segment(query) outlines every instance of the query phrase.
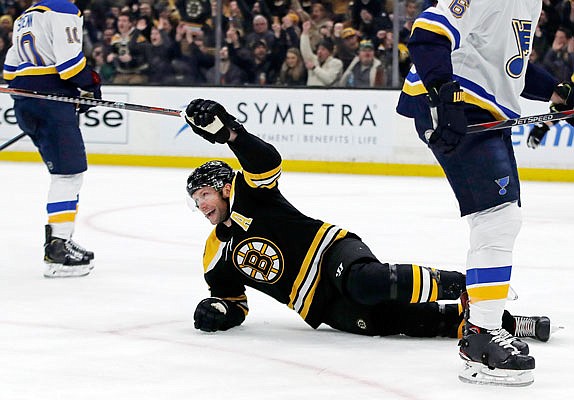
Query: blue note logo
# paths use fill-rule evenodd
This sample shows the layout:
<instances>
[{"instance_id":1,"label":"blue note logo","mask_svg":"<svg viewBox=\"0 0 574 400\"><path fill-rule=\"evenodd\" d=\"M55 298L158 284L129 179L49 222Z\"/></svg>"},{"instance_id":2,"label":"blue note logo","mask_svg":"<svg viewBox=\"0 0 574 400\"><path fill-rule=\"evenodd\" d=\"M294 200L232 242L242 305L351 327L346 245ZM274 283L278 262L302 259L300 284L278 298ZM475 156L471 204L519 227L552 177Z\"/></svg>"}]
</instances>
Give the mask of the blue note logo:
<instances>
[{"instance_id":1,"label":"blue note logo","mask_svg":"<svg viewBox=\"0 0 574 400\"><path fill-rule=\"evenodd\" d=\"M499 179L496 179L495 182L499 185L500 189L498 193L502 196L506 194L507 193L506 186L508 186L509 182L509 176L504 177Z\"/></svg>"},{"instance_id":2,"label":"blue note logo","mask_svg":"<svg viewBox=\"0 0 574 400\"><path fill-rule=\"evenodd\" d=\"M528 56L530 52L532 33L531 31L533 22L524 20L512 20L512 28L514 32L518 53L507 61L506 68L507 74L512 78L519 78L523 73L527 64Z\"/></svg>"}]
</instances>

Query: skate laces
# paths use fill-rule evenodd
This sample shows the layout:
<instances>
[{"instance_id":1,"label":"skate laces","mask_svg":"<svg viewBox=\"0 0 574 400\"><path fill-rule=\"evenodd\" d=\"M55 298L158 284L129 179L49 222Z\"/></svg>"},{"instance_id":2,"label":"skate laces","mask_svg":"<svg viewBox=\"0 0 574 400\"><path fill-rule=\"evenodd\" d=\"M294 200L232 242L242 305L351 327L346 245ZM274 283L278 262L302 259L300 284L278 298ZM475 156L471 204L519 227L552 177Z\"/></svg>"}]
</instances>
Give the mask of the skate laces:
<instances>
[{"instance_id":1,"label":"skate laces","mask_svg":"<svg viewBox=\"0 0 574 400\"><path fill-rule=\"evenodd\" d=\"M85 250L84 250L79 246L72 241L71 240L67 240L64 244L66 249L70 255L72 255L75 259L80 260L82 260L85 253Z\"/></svg>"},{"instance_id":2,"label":"skate laces","mask_svg":"<svg viewBox=\"0 0 574 400\"><path fill-rule=\"evenodd\" d=\"M515 332L515 336L534 336L535 334L536 321L533 318L516 316L515 319L516 323Z\"/></svg>"},{"instance_id":3,"label":"skate laces","mask_svg":"<svg viewBox=\"0 0 574 400\"><path fill-rule=\"evenodd\" d=\"M511 350L511 354L516 355L521 353L512 343L512 341L517 339L515 337L503 328L489 330L487 332L493 336L491 341L506 349Z\"/></svg>"},{"instance_id":4,"label":"skate laces","mask_svg":"<svg viewBox=\"0 0 574 400\"><path fill-rule=\"evenodd\" d=\"M73 249L82 253L86 253L87 251L87 250L71 239L70 239L67 241L69 244Z\"/></svg>"}]
</instances>

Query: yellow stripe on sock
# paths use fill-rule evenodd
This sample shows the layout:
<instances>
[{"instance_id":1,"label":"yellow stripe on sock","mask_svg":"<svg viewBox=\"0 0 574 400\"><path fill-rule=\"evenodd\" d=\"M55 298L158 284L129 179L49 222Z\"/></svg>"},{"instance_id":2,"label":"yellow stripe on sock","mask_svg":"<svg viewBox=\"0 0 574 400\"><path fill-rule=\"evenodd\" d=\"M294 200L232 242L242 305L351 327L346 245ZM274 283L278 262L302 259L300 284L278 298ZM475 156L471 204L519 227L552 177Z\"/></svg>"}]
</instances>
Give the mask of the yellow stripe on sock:
<instances>
[{"instance_id":1,"label":"yellow stripe on sock","mask_svg":"<svg viewBox=\"0 0 574 400\"><path fill-rule=\"evenodd\" d=\"M434 275L431 274L431 287L432 285L431 293L429 301L432 302L433 302L437 301L438 295L438 287L436 279L434 279ZM433 268L431 269L433 273L437 270Z\"/></svg>"},{"instance_id":2,"label":"yellow stripe on sock","mask_svg":"<svg viewBox=\"0 0 574 400\"><path fill-rule=\"evenodd\" d=\"M509 284L503 284L505 285L485 286L470 288L468 288L470 303L476 303L481 301L492 300L497 300L506 299L508 292L509 288Z\"/></svg>"},{"instance_id":3,"label":"yellow stripe on sock","mask_svg":"<svg viewBox=\"0 0 574 400\"><path fill-rule=\"evenodd\" d=\"M53 224L53 223L57 223L74 222L75 220L76 212L65 212L67 213L62 213L50 215L48 217L48 223Z\"/></svg>"},{"instance_id":4,"label":"yellow stripe on sock","mask_svg":"<svg viewBox=\"0 0 574 400\"><path fill-rule=\"evenodd\" d=\"M420 276L420 267L416 265L413 264L412 267L413 278L413 282L412 295L410 303L417 303L420 296L421 285Z\"/></svg>"}]
</instances>

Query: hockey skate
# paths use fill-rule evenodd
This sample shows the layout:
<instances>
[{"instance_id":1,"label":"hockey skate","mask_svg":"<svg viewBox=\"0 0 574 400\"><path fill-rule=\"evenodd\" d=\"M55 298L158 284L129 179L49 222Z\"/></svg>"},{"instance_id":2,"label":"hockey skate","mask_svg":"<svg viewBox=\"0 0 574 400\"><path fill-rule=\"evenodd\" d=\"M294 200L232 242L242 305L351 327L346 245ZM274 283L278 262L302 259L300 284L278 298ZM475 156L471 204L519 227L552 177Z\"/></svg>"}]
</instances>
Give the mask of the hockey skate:
<instances>
[{"instance_id":1,"label":"hockey skate","mask_svg":"<svg viewBox=\"0 0 574 400\"><path fill-rule=\"evenodd\" d=\"M478 384L508 386L528 386L534 381L533 372L535 365L535 359L527 354L529 348L521 349L518 345L523 343L502 328L491 330L485 330L473 325L467 321L463 337L459 343L460 348L459 355L465 362L464 368L459 374L459 379L464 382Z\"/></svg>"},{"instance_id":2,"label":"hockey skate","mask_svg":"<svg viewBox=\"0 0 574 400\"><path fill-rule=\"evenodd\" d=\"M94 253L86 250L71 240L67 240L59 238L52 237L52 230L50 225L46 225L46 241L44 247L44 261L46 265L44 273L44 277L49 278L72 277L79 277L88 275L94 266L93 261L94 257Z\"/></svg>"},{"instance_id":3,"label":"hockey skate","mask_svg":"<svg viewBox=\"0 0 574 400\"><path fill-rule=\"evenodd\" d=\"M519 316L514 316L515 324L515 331L514 335L517 337L524 337L533 338L543 342L547 342L552 334L563 328L562 326L558 326L552 325L550 319L545 316L535 316L531 317Z\"/></svg>"}]
</instances>

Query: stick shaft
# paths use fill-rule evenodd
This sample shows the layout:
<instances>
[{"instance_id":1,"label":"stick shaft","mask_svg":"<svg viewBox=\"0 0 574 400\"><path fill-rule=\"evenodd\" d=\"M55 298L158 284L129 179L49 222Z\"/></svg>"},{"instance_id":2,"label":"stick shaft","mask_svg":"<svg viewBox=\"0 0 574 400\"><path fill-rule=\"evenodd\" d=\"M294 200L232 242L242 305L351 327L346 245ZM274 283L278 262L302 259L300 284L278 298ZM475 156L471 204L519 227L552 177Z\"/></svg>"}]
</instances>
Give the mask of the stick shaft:
<instances>
[{"instance_id":1,"label":"stick shaft","mask_svg":"<svg viewBox=\"0 0 574 400\"><path fill-rule=\"evenodd\" d=\"M0 93L4 93L16 96L50 100L55 101L71 103L78 105L97 106L141 112L180 117L181 113L181 110L170 109L122 102L111 101L100 99L95 99L58 95L26 90L22 89L6 88L0 87Z\"/></svg>"},{"instance_id":2,"label":"stick shaft","mask_svg":"<svg viewBox=\"0 0 574 400\"><path fill-rule=\"evenodd\" d=\"M468 126L467 131L468 134L492 130L496 129L500 129L537 123L542 122L549 122L562 120L570 118L574 116L574 110L567 110L565 111L557 112L517 118L478 124Z\"/></svg>"},{"instance_id":3,"label":"stick shaft","mask_svg":"<svg viewBox=\"0 0 574 400\"><path fill-rule=\"evenodd\" d=\"M1 151L13 144L21 139L26 136L26 134L22 132L20 134L0 145L0 151Z\"/></svg>"}]
</instances>

